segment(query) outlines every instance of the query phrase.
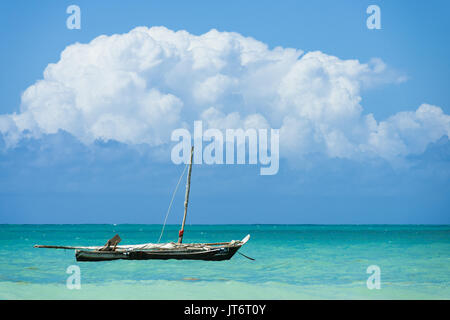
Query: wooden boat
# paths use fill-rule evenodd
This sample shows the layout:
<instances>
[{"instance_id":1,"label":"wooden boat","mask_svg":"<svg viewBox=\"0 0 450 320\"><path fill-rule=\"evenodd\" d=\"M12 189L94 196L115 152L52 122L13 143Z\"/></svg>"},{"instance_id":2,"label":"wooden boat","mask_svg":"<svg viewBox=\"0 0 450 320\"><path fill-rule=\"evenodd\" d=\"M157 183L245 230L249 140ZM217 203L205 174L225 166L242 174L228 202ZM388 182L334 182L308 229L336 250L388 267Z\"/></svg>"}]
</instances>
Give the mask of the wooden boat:
<instances>
[{"instance_id":1,"label":"wooden boat","mask_svg":"<svg viewBox=\"0 0 450 320\"><path fill-rule=\"evenodd\" d=\"M115 250L107 251L102 251L100 247L95 247L83 249L76 249L76 257L77 261L102 261L122 259L129 260L145 260L156 259L165 260L169 259L188 260L209 260L213 261L228 260L248 241L249 235L241 241L233 241L222 243L206 243L202 244L198 243L186 244L171 243L163 244L149 244L133 246L118 246Z\"/></svg>"},{"instance_id":2,"label":"wooden boat","mask_svg":"<svg viewBox=\"0 0 450 320\"><path fill-rule=\"evenodd\" d=\"M207 243L182 243L187 213L192 168L193 152L192 146L188 173L187 178L186 191L184 207L184 215L177 243L173 242L167 243L150 243L134 245L117 245L122 240L117 234L103 246L66 246L44 245L35 245L36 248L70 249L75 250L75 256L77 261L105 261L122 259L127 260L143 260L158 259L165 260L169 259L188 260L206 260L213 261L228 260L249 240L250 234L241 240L233 240L229 242Z\"/></svg>"},{"instance_id":3,"label":"wooden boat","mask_svg":"<svg viewBox=\"0 0 450 320\"><path fill-rule=\"evenodd\" d=\"M156 259L165 260L169 259L188 260L208 260L212 261L229 260L249 239L251 235L247 235L243 240L239 241L234 240L229 242L217 243L193 243L187 244L170 242L172 243L156 244L150 243L138 245L130 245L116 246L116 248L108 248L104 246L63 246L41 245L36 245L33 247L40 248L67 249L75 249L76 261L103 261L123 259L128 260L145 260Z\"/></svg>"}]
</instances>

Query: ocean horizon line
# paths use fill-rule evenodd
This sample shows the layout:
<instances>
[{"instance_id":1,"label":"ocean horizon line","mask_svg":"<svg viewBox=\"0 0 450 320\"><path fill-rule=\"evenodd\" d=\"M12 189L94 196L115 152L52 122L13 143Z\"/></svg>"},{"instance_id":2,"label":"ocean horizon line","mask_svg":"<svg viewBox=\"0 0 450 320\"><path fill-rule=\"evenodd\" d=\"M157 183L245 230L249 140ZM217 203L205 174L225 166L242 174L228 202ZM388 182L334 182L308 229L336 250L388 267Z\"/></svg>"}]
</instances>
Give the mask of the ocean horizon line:
<instances>
[{"instance_id":1,"label":"ocean horizon line","mask_svg":"<svg viewBox=\"0 0 450 320\"><path fill-rule=\"evenodd\" d=\"M328 223L323 224L307 223L303 224L295 223L225 223L227 224L219 223L215 224L207 223L200 223L190 224L186 223L186 225L191 226L227 226L240 225L259 226L257 225L266 226L271 226L269 225L278 226L450 226L450 224L424 223L364 223L360 224L356 223ZM113 226L122 225L135 225L162 226L164 223L0 223L0 225L109 225ZM166 223L165 226L179 226L179 223L172 223L170 224Z\"/></svg>"}]
</instances>

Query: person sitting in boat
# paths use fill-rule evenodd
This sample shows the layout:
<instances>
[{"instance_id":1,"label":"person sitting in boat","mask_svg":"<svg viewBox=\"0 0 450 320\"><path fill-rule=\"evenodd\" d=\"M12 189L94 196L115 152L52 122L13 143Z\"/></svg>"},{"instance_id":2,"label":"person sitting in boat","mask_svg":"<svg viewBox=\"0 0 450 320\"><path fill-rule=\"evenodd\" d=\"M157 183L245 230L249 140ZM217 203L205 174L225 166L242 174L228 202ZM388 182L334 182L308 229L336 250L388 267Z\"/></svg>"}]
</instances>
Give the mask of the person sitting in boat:
<instances>
[{"instance_id":1,"label":"person sitting in boat","mask_svg":"<svg viewBox=\"0 0 450 320\"><path fill-rule=\"evenodd\" d=\"M117 233L114 237L108 240L104 247L99 249L99 251L115 251L116 248L118 244L121 240L120 236Z\"/></svg>"}]
</instances>

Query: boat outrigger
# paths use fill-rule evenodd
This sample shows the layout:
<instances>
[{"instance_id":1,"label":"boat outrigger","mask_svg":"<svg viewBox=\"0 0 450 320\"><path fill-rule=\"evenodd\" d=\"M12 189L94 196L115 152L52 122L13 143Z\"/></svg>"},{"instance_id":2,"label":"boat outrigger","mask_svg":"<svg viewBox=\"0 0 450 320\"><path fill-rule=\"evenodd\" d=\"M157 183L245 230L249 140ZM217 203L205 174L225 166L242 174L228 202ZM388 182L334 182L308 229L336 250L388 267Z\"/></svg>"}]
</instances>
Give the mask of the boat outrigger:
<instances>
[{"instance_id":1,"label":"boat outrigger","mask_svg":"<svg viewBox=\"0 0 450 320\"><path fill-rule=\"evenodd\" d=\"M193 155L193 148L192 146L187 180L183 219L177 242L163 243L150 243L134 245L117 245L122 240L117 234L103 246L66 246L44 245L35 245L34 248L75 249L75 256L77 261L105 261L122 259L129 260L169 259L188 260L208 260L213 261L228 260L249 240L250 234L241 240L233 240L229 242L203 243L182 243L187 212L189 197ZM242 255L250 259L248 256Z\"/></svg>"}]
</instances>

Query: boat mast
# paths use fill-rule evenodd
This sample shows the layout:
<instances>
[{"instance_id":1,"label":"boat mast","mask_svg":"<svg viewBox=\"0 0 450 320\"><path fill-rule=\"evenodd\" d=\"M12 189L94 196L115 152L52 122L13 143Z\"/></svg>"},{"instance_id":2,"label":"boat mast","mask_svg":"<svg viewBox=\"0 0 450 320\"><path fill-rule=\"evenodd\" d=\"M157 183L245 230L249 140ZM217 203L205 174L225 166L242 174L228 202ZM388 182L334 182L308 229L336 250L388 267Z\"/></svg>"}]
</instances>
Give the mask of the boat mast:
<instances>
[{"instance_id":1,"label":"boat mast","mask_svg":"<svg viewBox=\"0 0 450 320\"><path fill-rule=\"evenodd\" d=\"M193 157L193 152L194 148L192 145L191 150L190 162L187 179L186 190L184 206L184 215L182 223L181 229L179 232L178 244L181 244L182 242L187 212L188 204L190 189L190 183L192 167Z\"/></svg>"}]
</instances>

